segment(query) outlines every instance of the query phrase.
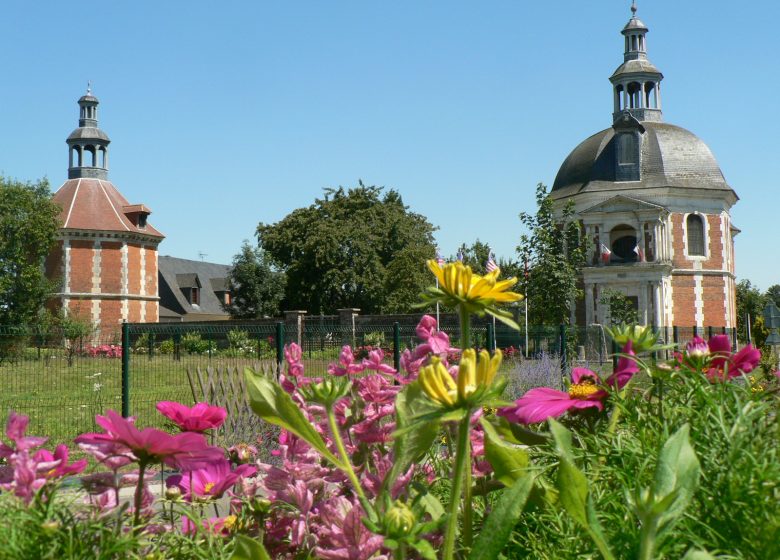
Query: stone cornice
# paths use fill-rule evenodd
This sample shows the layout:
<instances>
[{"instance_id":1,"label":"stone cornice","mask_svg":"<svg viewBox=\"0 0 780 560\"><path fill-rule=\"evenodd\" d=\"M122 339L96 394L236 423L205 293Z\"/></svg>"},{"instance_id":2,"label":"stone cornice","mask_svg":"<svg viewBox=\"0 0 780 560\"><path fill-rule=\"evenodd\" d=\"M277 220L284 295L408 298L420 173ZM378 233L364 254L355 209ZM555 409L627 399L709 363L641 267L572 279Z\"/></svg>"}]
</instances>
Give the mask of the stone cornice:
<instances>
[{"instance_id":1,"label":"stone cornice","mask_svg":"<svg viewBox=\"0 0 780 560\"><path fill-rule=\"evenodd\" d=\"M162 241L161 237L134 232L105 231L97 230L91 230L71 229L59 229L57 240L67 240L118 241L137 241L157 245Z\"/></svg>"}]
</instances>

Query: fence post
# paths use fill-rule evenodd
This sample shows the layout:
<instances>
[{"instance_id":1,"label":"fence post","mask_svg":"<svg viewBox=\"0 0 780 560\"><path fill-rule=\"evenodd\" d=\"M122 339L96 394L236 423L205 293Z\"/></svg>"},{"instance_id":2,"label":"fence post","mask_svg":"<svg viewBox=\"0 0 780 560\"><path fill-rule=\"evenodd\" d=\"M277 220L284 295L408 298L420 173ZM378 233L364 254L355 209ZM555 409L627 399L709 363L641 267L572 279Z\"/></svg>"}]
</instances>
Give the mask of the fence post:
<instances>
[{"instance_id":1,"label":"fence post","mask_svg":"<svg viewBox=\"0 0 780 560\"><path fill-rule=\"evenodd\" d=\"M736 327L732 327L731 330L732 347L732 351L736 351L738 346L737 329Z\"/></svg>"},{"instance_id":2,"label":"fence post","mask_svg":"<svg viewBox=\"0 0 780 560\"><path fill-rule=\"evenodd\" d=\"M673 341L676 347L679 343L679 327L677 326L673 326Z\"/></svg>"},{"instance_id":3,"label":"fence post","mask_svg":"<svg viewBox=\"0 0 780 560\"><path fill-rule=\"evenodd\" d=\"M494 325L492 322L488 322L486 332L486 346L489 351L495 351L496 347L496 343Z\"/></svg>"},{"instance_id":4,"label":"fence post","mask_svg":"<svg viewBox=\"0 0 780 560\"><path fill-rule=\"evenodd\" d=\"M125 320L122 324L122 334L121 338L122 346L122 359L121 382L121 412L123 417L126 418L130 416L130 389L129 385L130 349L129 325Z\"/></svg>"},{"instance_id":5,"label":"fence post","mask_svg":"<svg viewBox=\"0 0 780 560\"><path fill-rule=\"evenodd\" d=\"M284 323L280 321L276 323L276 354L278 370L278 373L281 373L284 356L284 342L285 332Z\"/></svg>"},{"instance_id":6,"label":"fence post","mask_svg":"<svg viewBox=\"0 0 780 560\"><path fill-rule=\"evenodd\" d=\"M706 338L711 339L713 336L713 328L714 327L710 326L708 328L708 337Z\"/></svg>"},{"instance_id":7,"label":"fence post","mask_svg":"<svg viewBox=\"0 0 780 560\"><path fill-rule=\"evenodd\" d=\"M394 367L398 373L400 370L400 358L401 352L400 348L401 344L400 335L400 326L399 322L394 322L393 327L393 353Z\"/></svg>"},{"instance_id":8,"label":"fence post","mask_svg":"<svg viewBox=\"0 0 780 560\"><path fill-rule=\"evenodd\" d=\"M565 324L559 324L559 344L561 364L561 372L562 378L566 378L566 373L568 369L568 363L567 348L566 350L567 343L566 336L567 336Z\"/></svg>"},{"instance_id":9,"label":"fence post","mask_svg":"<svg viewBox=\"0 0 780 560\"><path fill-rule=\"evenodd\" d=\"M618 355L620 348L613 338L612 343L612 358L613 372L617 370L619 357Z\"/></svg>"}]
</instances>

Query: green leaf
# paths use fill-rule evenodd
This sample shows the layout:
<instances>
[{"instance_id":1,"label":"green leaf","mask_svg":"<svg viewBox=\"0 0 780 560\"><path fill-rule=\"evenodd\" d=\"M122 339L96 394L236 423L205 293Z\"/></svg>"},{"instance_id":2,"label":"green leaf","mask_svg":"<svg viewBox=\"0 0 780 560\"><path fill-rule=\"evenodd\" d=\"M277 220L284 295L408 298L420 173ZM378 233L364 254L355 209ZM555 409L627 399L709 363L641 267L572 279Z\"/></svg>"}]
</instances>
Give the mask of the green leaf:
<instances>
[{"instance_id":1,"label":"green leaf","mask_svg":"<svg viewBox=\"0 0 780 560\"><path fill-rule=\"evenodd\" d=\"M689 425L686 424L667 440L660 453L656 467L653 491L653 495L656 502L666 501L668 504L664 512L659 514L659 526L668 525L681 515L690 502L699 482L700 472L700 464L692 447L689 440Z\"/></svg>"},{"instance_id":2,"label":"green leaf","mask_svg":"<svg viewBox=\"0 0 780 560\"><path fill-rule=\"evenodd\" d=\"M303 414L300 408L283 389L279 384L256 373L250 368L245 368L245 380L252 410L266 421L287 430L306 441L325 458L339 468L343 468L341 461L329 451L321 436Z\"/></svg>"},{"instance_id":3,"label":"green leaf","mask_svg":"<svg viewBox=\"0 0 780 560\"><path fill-rule=\"evenodd\" d=\"M690 549L681 560L716 560L712 555L705 551Z\"/></svg>"},{"instance_id":4,"label":"green leaf","mask_svg":"<svg viewBox=\"0 0 780 560\"><path fill-rule=\"evenodd\" d=\"M529 464L529 457L525 450L518 446L507 442L502 439L492 424L482 417L481 422L485 435L484 445L485 449L485 456L493 468L497 479L508 487L512 486L516 480L522 478Z\"/></svg>"},{"instance_id":5,"label":"green leaf","mask_svg":"<svg viewBox=\"0 0 780 560\"><path fill-rule=\"evenodd\" d=\"M498 417L498 424L496 427L497 431L506 439L515 443L533 446L547 443L551 439L548 435L530 430L518 424L508 422L504 417Z\"/></svg>"},{"instance_id":6,"label":"green leaf","mask_svg":"<svg viewBox=\"0 0 780 560\"><path fill-rule=\"evenodd\" d=\"M405 473L413 462L419 461L429 450L440 430L440 420L431 411L436 408L425 395L418 382L413 382L398 393L395 403L396 413L396 431L394 435L393 448L394 463L383 483L383 488L387 488L392 485L400 474ZM426 421L419 421L420 416L426 417Z\"/></svg>"},{"instance_id":7,"label":"green leaf","mask_svg":"<svg viewBox=\"0 0 780 560\"><path fill-rule=\"evenodd\" d=\"M234 551L229 560L272 560L261 542L257 541L246 536L238 534L235 539L235 546Z\"/></svg>"},{"instance_id":8,"label":"green leaf","mask_svg":"<svg viewBox=\"0 0 780 560\"><path fill-rule=\"evenodd\" d=\"M534 477L527 471L522 477L517 479L512 486L503 490L493 510L486 520L472 548L469 560L494 560L504 548L509 540L511 534L521 515L533 485Z\"/></svg>"},{"instance_id":9,"label":"green leaf","mask_svg":"<svg viewBox=\"0 0 780 560\"><path fill-rule=\"evenodd\" d=\"M432 546L428 541L423 539L420 539L409 543L411 547L415 549L425 560L437 560L436 553Z\"/></svg>"}]
</instances>

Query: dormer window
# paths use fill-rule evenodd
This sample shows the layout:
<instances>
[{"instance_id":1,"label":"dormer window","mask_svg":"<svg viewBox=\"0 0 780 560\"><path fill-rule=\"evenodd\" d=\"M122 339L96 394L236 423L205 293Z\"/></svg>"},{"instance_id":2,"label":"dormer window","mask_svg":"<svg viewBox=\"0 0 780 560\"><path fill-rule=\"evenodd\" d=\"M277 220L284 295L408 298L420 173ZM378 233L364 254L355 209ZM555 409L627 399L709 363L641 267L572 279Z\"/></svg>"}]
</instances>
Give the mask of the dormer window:
<instances>
[{"instance_id":1,"label":"dormer window","mask_svg":"<svg viewBox=\"0 0 780 560\"><path fill-rule=\"evenodd\" d=\"M131 205L123 206L122 210L125 215L136 228L145 229L147 225L147 218L151 211L149 208L142 204Z\"/></svg>"},{"instance_id":2,"label":"dormer window","mask_svg":"<svg viewBox=\"0 0 780 560\"><path fill-rule=\"evenodd\" d=\"M195 306L200 305L200 296L201 284L197 274L195 273L185 273L183 274L177 274L176 277L179 288L189 304Z\"/></svg>"},{"instance_id":3,"label":"dormer window","mask_svg":"<svg viewBox=\"0 0 780 560\"><path fill-rule=\"evenodd\" d=\"M145 214L139 214L138 217L138 223L137 227L143 230L146 226L147 220L147 215Z\"/></svg>"},{"instance_id":4,"label":"dormer window","mask_svg":"<svg viewBox=\"0 0 780 560\"><path fill-rule=\"evenodd\" d=\"M195 305L199 305L200 301L199 295L199 289L196 287L192 287L190 290L190 304Z\"/></svg>"}]
</instances>

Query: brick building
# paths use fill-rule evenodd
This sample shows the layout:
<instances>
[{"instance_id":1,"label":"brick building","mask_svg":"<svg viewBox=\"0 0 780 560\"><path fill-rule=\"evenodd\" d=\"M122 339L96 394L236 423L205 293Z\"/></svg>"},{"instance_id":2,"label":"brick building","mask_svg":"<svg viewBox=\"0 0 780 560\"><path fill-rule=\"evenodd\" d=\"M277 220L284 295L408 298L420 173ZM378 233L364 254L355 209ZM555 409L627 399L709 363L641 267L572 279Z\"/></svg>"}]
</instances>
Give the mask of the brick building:
<instances>
[{"instance_id":1,"label":"brick building","mask_svg":"<svg viewBox=\"0 0 780 560\"><path fill-rule=\"evenodd\" d=\"M571 200L593 248L583 272L584 301L572 312L578 324L607 323L609 311L600 301L606 289L617 290L633 300L642 323L662 327L736 327L736 309L733 237L738 231L731 222L730 209L739 199L727 182L708 146L691 132L663 121L661 107L661 73L647 58L646 43L647 27L636 16L636 6L632 6L632 17L622 31L624 38L624 61L611 76L614 109L612 126L584 140L563 162L550 193L558 209Z\"/></svg>"},{"instance_id":2,"label":"brick building","mask_svg":"<svg viewBox=\"0 0 780 560\"><path fill-rule=\"evenodd\" d=\"M88 319L103 332L117 329L123 320L134 322L157 322L159 314L158 279L158 245L165 237L146 220L151 210L143 204L131 204L108 179L108 147L111 139L98 127L97 115L98 99L89 91L77 101L80 108L79 126L67 138L69 153L68 178L52 197L62 208L59 244L47 259L46 267L48 276L61 282L59 291L55 294L57 303L66 313Z\"/></svg>"}]
</instances>

